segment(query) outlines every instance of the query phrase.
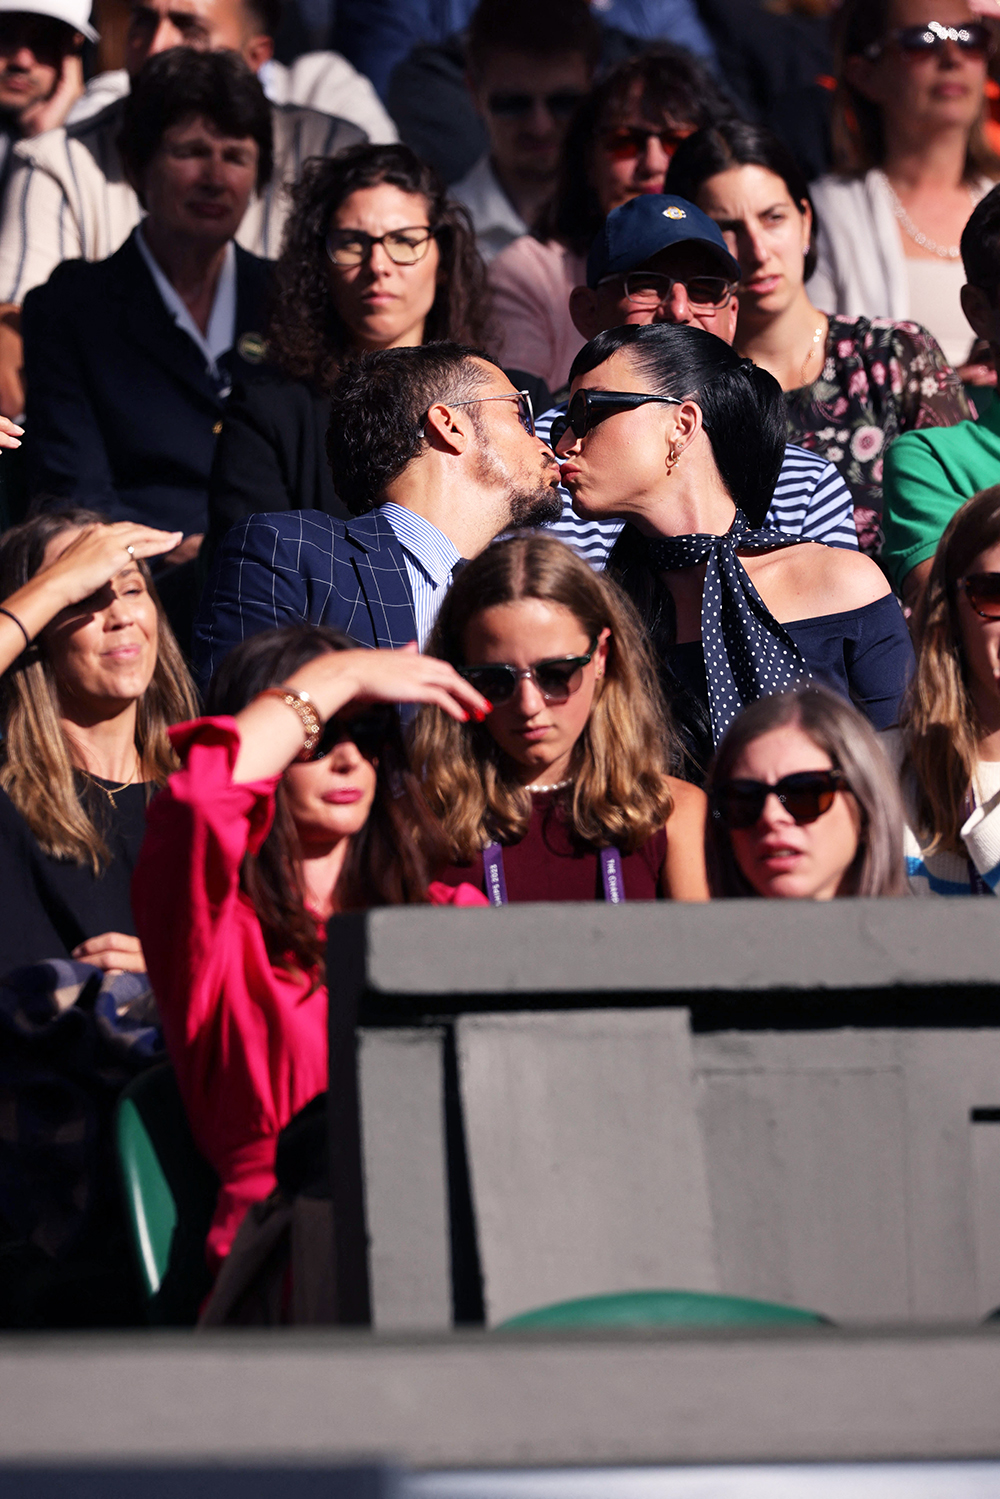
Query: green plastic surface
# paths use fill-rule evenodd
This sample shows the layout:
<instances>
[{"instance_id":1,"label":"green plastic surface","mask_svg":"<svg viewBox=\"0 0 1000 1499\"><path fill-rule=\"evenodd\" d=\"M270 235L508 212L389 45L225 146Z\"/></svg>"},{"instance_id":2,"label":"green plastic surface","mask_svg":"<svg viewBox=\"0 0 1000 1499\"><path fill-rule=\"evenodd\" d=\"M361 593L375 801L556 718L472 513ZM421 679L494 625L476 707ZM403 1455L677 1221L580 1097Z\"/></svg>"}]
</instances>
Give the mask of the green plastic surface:
<instances>
[{"instance_id":1,"label":"green plastic surface","mask_svg":"<svg viewBox=\"0 0 1000 1499\"><path fill-rule=\"evenodd\" d=\"M822 1314L797 1307L717 1294L676 1290L647 1290L606 1294L557 1303L520 1314L499 1324L499 1330L611 1327L696 1326L733 1326L753 1324L818 1324L828 1321Z\"/></svg>"},{"instance_id":2,"label":"green plastic surface","mask_svg":"<svg viewBox=\"0 0 1000 1499\"><path fill-rule=\"evenodd\" d=\"M174 1198L145 1125L136 1105L126 1096L120 1103L117 1116L117 1144L129 1215L146 1294L152 1298L159 1289L168 1265L172 1239L177 1223L177 1210Z\"/></svg>"}]
</instances>

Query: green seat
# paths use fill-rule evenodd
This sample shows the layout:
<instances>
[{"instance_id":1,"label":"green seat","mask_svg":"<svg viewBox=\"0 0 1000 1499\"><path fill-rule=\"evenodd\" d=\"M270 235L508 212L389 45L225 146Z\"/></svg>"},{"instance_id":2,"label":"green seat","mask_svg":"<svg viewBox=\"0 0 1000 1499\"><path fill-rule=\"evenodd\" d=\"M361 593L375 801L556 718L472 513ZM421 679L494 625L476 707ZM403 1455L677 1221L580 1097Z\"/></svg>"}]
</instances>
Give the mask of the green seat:
<instances>
[{"instance_id":1,"label":"green seat","mask_svg":"<svg viewBox=\"0 0 1000 1499\"><path fill-rule=\"evenodd\" d=\"M727 1327L746 1325L823 1324L829 1320L820 1313L792 1306L711 1293L676 1290L646 1290L598 1295L552 1304L517 1315L499 1324L499 1330L553 1330L574 1328Z\"/></svg>"},{"instance_id":2,"label":"green seat","mask_svg":"<svg viewBox=\"0 0 1000 1499\"><path fill-rule=\"evenodd\" d=\"M139 1075L124 1089L118 1104L115 1125L116 1146L129 1226L151 1323L192 1326L211 1283L203 1249L218 1193L218 1178L195 1147L172 1068L167 1063Z\"/></svg>"}]
</instances>

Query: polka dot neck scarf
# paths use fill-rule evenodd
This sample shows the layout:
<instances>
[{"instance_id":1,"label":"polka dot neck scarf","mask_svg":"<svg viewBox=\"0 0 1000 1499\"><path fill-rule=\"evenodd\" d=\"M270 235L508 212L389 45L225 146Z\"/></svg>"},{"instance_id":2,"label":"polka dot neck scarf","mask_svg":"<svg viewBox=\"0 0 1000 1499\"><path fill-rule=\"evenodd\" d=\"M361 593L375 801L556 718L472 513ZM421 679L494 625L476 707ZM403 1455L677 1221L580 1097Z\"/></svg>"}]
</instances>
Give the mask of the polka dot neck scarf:
<instances>
[{"instance_id":1,"label":"polka dot neck scarf","mask_svg":"<svg viewBox=\"0 0 1000 1499\"><path fill-rule=\"evenodd\" d=\"M695 534L647 541L648 559L657 570L678 570L707 562L701 610L702 641L713 736L715 745L746 704L780 692L811 676L803 656L786 630L770 613L738 557L737 548L759 552L796 544L796 539L773 528L752 529L739 509L726 535Z\"/></svg>"}]
</instances>

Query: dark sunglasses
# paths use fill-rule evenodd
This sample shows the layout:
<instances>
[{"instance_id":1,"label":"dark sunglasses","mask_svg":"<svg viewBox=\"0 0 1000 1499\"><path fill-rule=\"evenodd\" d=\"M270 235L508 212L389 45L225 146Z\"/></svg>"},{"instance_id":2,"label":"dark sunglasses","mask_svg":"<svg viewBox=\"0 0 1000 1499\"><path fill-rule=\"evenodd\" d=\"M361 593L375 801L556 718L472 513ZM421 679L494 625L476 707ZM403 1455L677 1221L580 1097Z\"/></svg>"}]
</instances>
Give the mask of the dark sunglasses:
<instances>
[{"instance_id":1,"label":"dark sunglasses","mask_svg":"<svg viewBox=\"0 0 1000 1499\"><path fill-rule=\"evenodd\" d=\"M328 720L312 752L308 757L309 761L317 761L325 757L339 744L348 741L352 742L364 758L370 760L377 758L393 728L395 715L392 709L382 709L348 718L332 717Z\"/></svg>"},{"instance_id":2,"label":"dark sunglasses","mask_svg":"<svg viewBox=\"0 0 1000 1499\"><path fill-rule=\"evenodd\" d=\"M658 139L665 153L671 156L681 142L694 133L695 126L671 126L658 129L643 127L620 127L609 130L601 138L601 144L605 152L615 160L634 160L646 152L650 138Z\"/></svg>"},{"instance_id":3,"label":"dark sunglasses","mask_svg":"<svg viewBox=\"0 0 1000 1499\"><path fill-rule=\"evenodd\" d=\"M637 308L654 310L667 301L676 285L684 285L691 306L710 307L725 307L729 302L736 284L722 277L699 276L672 277L663 273L645 272L634 272L621 276L614 275L602 278L598 285L619 281L623 288L625 298Z\"/></svg>"},{"instance_id":4,"label":"dark sunglasses","mask_svg":"<svg viewBox=\"0 0 1000 1499\"><path fill-rule=\"evenodd\" d=\"M969 574L959 580L959 586L963 588L970 606L982 618L990 620L1000 619L1000 573L994 572Z\"/></svg>"},{"instance_id":5,"label":"dark sunglasses","mask_svg":"<svg viewBox=\"0 0 1000 1499\"><path fill-rule=\"evenodd\" d=\"M491 663L479 666L459 667L459 673L487 698L494 707L508 702L513 698L520 680L529 679L534 683L546 703L564 703L582 685L583 671L592 660L596 647L596 641L587 655L542 660L522 669L506 663Z\"/></svg>"},{"instance_id":6,"label":"dark sunglasses","mask_svg":"<svg viewBox=\"0 0 1000 1499\"><path fill-rule=\"evenodd\" d=\"M747 779L731 780L714 789L710 797L713 818L730 829L746 829L755 825L761 817L768 797L774 794L798 825L812 823L829 810L838 790L850 790L843 773L837 769L790 774L773 784Z\"/></svg>"},{"instance_id":7,"label":"dark sunglasses","mask_svg":"<svg viewBox=\"0 0 1000 1499\"><path fill-rule=\"evenodd\" d=\"M941 51L947 41L951 41L963 52L971 56L986 56L993 51L993 38L989 26L980 22L963 23L957 27L931 21L925 24L906 27L890 32L884 40L874 42L864 49L863 55L871 60L877 60L891 42L906 56L916 59L935 51Z\"/></svg>"},{"instance_id":8,"label":"dark sunglasses","mask_svg":"<svg viewBox=\"0 0 1000 1499\"><path fill-rule=\"evenodd\" d=\"M395 265L413 265L424 258L435 232L433 228L425 225L400 228L375 237L362 230L348 229L330 229L326 241L326 252L331 262L338 267L354 267L367 262L375 245L381 245Z\"/></svg>"},{"instance_id":9,"label":"dark sunglasses","mask_svg":"<svg viewBox=\"0 0 1000 1499\"><path fill-rule=\"evenodd\" d=\"M676 398L652 394L586 390L575 392L565 414L553 419L550 431L550 445L554 450L567 430L571 430L577 438L583 438L589 430L613 415L632 410L651 402L681 405L682 401Z\"/></svg>"},{"instance_id":10,"label":"dark sunglasses","mask_svg":"<svg viewBox=\"0 0 1000 1499\"><path fill-rule=\"evenodd\" d=\"M537 102L542 104L554 120L568 120L585 96L581 91L563 90L544 95L525 92L498 92L488 96L487 105L489 112L498 117L514 118L526 115L532 111Z\"/></svg>"}]
</instances>

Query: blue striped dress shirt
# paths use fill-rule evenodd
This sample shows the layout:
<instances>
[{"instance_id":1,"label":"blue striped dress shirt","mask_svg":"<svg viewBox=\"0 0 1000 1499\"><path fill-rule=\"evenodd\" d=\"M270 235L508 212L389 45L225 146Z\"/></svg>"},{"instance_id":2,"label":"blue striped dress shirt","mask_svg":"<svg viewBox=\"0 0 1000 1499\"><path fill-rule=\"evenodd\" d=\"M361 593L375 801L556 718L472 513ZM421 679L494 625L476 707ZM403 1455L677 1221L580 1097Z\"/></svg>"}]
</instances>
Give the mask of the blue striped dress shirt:
<instances>
[{"instance_id":1,"label":"blue striped dress shirt","mask_svg":"<svg viewBox=\"0 0 1000 1499\"><path fill-rule=\"evenodd\" d=\"M380 512L388 521L402 548L414 606L419 649L424 650L445 595L451 585L453 567L463 559L456 547L435 525L413 511L392 502L380 506Z\"/></svg>"}]
</instances>

